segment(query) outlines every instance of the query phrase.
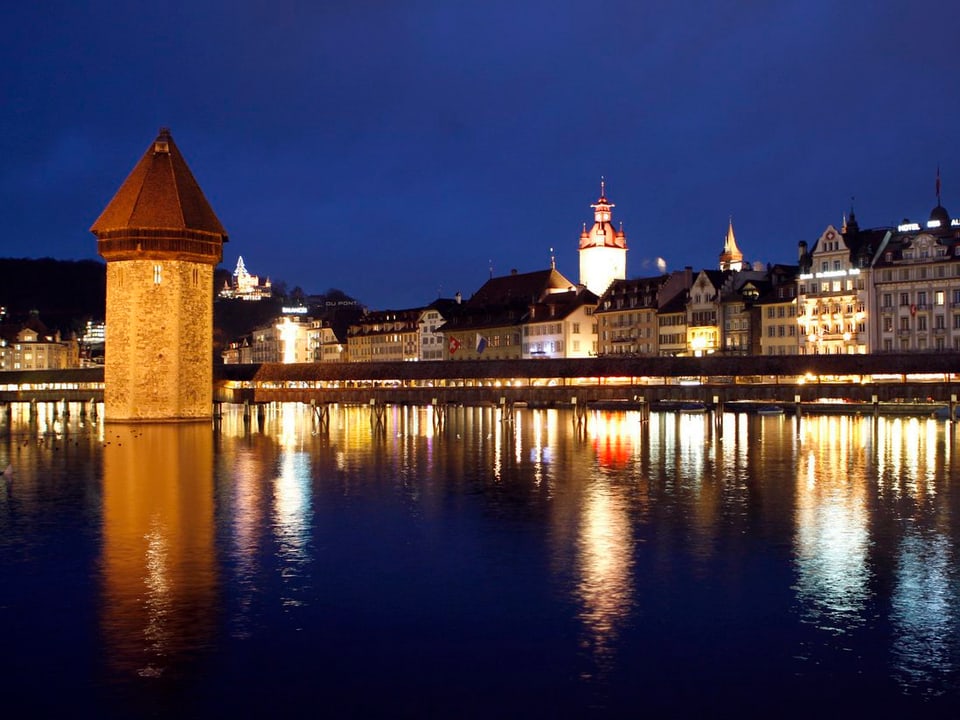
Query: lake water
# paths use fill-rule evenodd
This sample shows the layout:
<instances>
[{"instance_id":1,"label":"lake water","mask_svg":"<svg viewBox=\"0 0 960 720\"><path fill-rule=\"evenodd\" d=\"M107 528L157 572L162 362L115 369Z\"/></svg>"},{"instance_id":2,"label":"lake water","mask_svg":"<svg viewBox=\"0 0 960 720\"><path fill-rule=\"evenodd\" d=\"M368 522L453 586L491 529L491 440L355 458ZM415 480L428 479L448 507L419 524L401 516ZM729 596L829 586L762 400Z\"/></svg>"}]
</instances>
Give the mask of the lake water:
<instances>
[{"instance_id":1,"label":"lake water","mask_svg":"<svg viewBox=\"0 0 960 720\"><path fill-rule=\"evenodd\" d=\"M316 425L309 407L285 403L246 424L238 408L228 410L219 426L107 426L72 406L68 418L43 405L31 422L25 405L16 405L0 424L0 467L13 466L0 482L0 708L30 710L27 716L156 717L278 716L367 717L658 717L959 716L960 703L960 443L947 423L924 419L829 416L779 417L654 414L591 412L579 427L572 412L524 409L505 422L496 409L456 408L439 425L430 408L390 408L381 428L364 407L333 407L328 428Z\"/></svg>"}]
</instances>

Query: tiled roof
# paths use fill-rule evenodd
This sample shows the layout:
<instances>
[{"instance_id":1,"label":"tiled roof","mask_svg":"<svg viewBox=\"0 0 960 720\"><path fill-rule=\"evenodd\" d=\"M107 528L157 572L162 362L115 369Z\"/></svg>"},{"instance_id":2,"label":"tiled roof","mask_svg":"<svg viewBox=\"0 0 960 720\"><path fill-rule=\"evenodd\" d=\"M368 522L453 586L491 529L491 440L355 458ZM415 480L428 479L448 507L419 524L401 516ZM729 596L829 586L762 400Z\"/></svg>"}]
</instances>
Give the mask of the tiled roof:
<instances>
[{"instance_id":1,"label":"tiled roof","mask_svg":"<svg viewBox=\"0 0 960 720\"><path fill-rule=\"evenodd\" d=\"M574 289L566 292L547 295L541 302L531 305L526 316L521 319L527 323L553 321L565 318L584 305L596 306L599 299L595 294L586 289L578 290Z\"/></svg>"},{"instance_id":2,"label":"tiled roof","mask_svg":"<svg viewBox=\"0 0 960 720\"><path fill-rule=\"evenodd\" d=\"M576 286L554 269L523 273L513 273L509 275L491 278L470 298L466 305L471 308L511 305L518 303L522 306L538 302L545 293L552 291L565 291Z\"/></svg>"},{"instance_id":3,"label":"tiled roof","mask_svg":"<svg viewBox=\"0 0 960 720\"><path fill-rule=\"evenodd\" d=\"M226 232L208 202L167 129L163 128L90 229L94 233L129 229L150 229L191 230L221 235L223 242L227 240Z\"/></svg>"}]
</instances>

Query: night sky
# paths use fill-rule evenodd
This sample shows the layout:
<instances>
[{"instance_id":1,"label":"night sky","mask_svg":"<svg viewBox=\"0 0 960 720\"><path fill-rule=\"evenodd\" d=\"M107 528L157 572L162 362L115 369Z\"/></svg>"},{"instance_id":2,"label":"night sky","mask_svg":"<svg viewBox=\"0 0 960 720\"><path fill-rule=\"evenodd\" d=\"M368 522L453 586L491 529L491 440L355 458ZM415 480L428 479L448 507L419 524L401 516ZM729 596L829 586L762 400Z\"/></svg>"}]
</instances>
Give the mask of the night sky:
<instances>
[{"instance_id":1,"label":"night sky","mask_svg":"<svg viewBox=\"0 0 960 720\"><path fill-rule=\"evenodd\" d=\"M0 23L2 150L0 169L3 257L96 258L90 226L158 132L167 125L229 235L223 265L231 270L241 254L250 271L314 293L337 287L376 309L415 307L459 291L469 297L490 275L547 268L553 246L560 272L578 279L577 242L603 177L628 240L628 277L656 274L656 257L670 269L716 267L730 215L747 261L794 263L798 240L814 241L829 222L839 225L853 198L861 228L926 218L935 203L935 178L939 164L945 207L960 216L960 50L960 2L627 2L517 1L195 2L89 2L7 3Z\"/></svg>"}]
</instances>

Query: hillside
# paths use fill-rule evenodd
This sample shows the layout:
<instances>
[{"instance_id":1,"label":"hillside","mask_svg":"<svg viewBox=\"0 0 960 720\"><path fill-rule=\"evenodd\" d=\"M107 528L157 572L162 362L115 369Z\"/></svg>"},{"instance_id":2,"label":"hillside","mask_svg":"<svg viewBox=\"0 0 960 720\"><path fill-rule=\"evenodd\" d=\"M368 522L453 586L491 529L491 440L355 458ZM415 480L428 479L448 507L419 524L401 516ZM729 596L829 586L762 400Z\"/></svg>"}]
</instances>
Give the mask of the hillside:
<instances>
[{"instance_id":1,"label":"hillside","mask_svg":"<svg viewBox=\"0 0 960 720\"><path fill-rule=\"evenodd\" d=\"M41 321L52 330L59 330L65 336L73 332L80 334L88 320L99 322L105 320L106 265L98 260L69 261L52 259L0 258L0 305L6 308L9 321L15 322L24 321L33 310L37 312ZM271 299L258 302L216 300L214 304L214 349L216 358L224 345L277 317L289 299L282 293ZM307 297L300 288L294 288L290 302L308 304L315 317L323 317L332 323L339 333L345 333L346 326L362 313L362 306L340 290L330 289L325 294ZM214 292L218 292L231 277L231 272L223 267L215 269ZM284 282L273 283L275 292L285 288Z\"/></svg>"},{"instance_id":2,"label":"hillside","mask_svg":"<svg viewBox=\"0 0 960 720\"><path fill-rule=\"evenodd\" d=\"M15 321L26 316L32 311L38 311L40 318L48 328L58 329L65 334L82 329L87 320L102 321L105 314L105 263L94 260L68 261L50 259L0 258L0 305L6 307L9 318Z\"/></svg>"}]
</instances>

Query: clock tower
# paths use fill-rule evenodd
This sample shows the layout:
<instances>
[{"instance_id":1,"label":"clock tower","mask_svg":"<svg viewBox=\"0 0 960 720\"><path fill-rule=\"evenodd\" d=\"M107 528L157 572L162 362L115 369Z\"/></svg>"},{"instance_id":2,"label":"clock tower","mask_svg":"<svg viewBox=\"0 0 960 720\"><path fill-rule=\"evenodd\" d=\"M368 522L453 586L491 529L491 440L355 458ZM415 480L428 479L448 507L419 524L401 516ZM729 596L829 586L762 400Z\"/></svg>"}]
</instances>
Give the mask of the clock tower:
<instances>
[{"instance_id":1,"label":"clock tower","mask_svg":"<svg viewBox=\"0 0 960 720\"><path fill-rule=\"evenodd\" d=\"M213 412L213 269L222 259L222 245L228 238L167 129L163 128L90 229L97 238L97 249L107 264L104 415L106 421L138 422L210 420Z\"/></svg>"},{"instance_id":2,"label":"clock tower","mask_svg":"<svg viewBox=\"0 0 960 720\"><path fill-rule=\"evenodd\" d=\"M615 279L626 279L626 239L622 227L616 231L611 223L613 203L609 202L605 195L605 181L601 179L601 193L597 202L591 206L594 210L594 224L588 233L585 223L580 239L579 247L580 273L579 282L599 297Z\"/></svg>"}]
</instances>

